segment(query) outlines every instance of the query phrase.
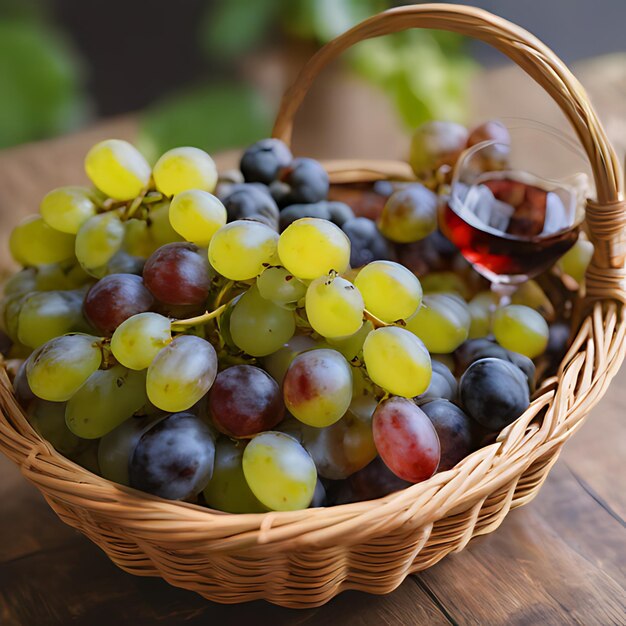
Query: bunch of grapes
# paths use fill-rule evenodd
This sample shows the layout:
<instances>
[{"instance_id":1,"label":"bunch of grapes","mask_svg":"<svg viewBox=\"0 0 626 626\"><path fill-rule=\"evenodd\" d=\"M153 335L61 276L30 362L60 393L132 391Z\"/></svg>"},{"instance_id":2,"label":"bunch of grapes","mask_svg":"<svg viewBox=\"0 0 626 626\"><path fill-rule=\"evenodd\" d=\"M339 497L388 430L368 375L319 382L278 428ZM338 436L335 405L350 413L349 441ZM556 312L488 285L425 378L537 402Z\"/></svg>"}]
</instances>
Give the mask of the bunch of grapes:
<instances>
[{"instance_id":1,"label":"bunch of grapes","mask_svg":"<svg viewBox=\"0 0 626 626\"><path fill-rule=\"evenodd\" d=\"M90 149L84 167L94 187L67 187L51 191L42 201L40 213L17 225L9 241L14 259L25 267L6 284L0 312L7 356L24 359L14 377L14 390L34 427L61 452L111 480L166 498L198 502L229 513L290 510L377 497L447 470L526 410L536 374L532 359L543 353L554 339L537 301L546 296L539 285L522 293L512 305L497 310L486 288L437 231L438 192L420 183L390 184L381 192L385 205L377 221L358 216L348 204L332 199L328 176L316 160L294 157L283 142L267 138L246 149L238 171L219 175L211 156L196 148L178 148L165 153L152 168L132 145L120 140L107 140Z\"/></svg>"}]
</instances>

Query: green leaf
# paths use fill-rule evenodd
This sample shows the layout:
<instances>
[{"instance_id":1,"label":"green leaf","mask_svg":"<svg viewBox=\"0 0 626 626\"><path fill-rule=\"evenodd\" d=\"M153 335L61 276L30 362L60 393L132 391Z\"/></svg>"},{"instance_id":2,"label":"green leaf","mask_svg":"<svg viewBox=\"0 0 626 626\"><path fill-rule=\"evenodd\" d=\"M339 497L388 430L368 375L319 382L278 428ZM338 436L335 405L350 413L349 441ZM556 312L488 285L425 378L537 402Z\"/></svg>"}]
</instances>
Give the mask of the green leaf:
<instances>
[{"instance_id":1,"label":"green leaf","mask_svg":"<svg viewBox=\"0 0 626 626\"><path fill-rule=\"evenodd\" d=\"M7 20L0 23L0 148L24 142L39 139L66 131L74 127L85 118L86 103L81 84L81 69L75 56L60 36L38 24L19 20Z\"/></svg>"},{"instance_id":2,"label":"green leaf","mask_svg":"<svg viewBox=\"0 0 626 626\"><path fill-rule=\"evenodd\" d=\"M212 152L247 145L268 135L271 129L271 119L267 105L257 92L247 86L223 85L198 88L170 98L144 112L141 121L139 141L139 147L149 160L153 162L166 150L182 145L196 147Z\"/></svg>"},{"instance_id":3,"label":"green leaf","mask_svg":"<svg viewBox=\"0 0 626 626\"><path fill-rule=\"evenodd\" d=\"M279 2L275 0L221 0L214 6L210 6L203 19L200 26L200 42L208 57L217 56L230 59L254 49L265 37L279 10Z\"/></svg>"},{"instance_id":4,"label":"green leaf","mask_svg":"<svg viewBox=\"0 0 626 626\"><path fill-rule=\"evenodd\" d=\"M284 29L289 33L300 38L325 43L347 30L359 22L388 7L391 3L387 0L282 0L282 9L281 13Z\"/></svg>"},{"instance_id":5,"label":"green leaf","mask_svg":"<svg viewBox=\"0 0 626 626\"><path fill-rule=\"evenodd\" d=\"M464 122L468 113L466 103L467 90L475 65L463 52L463 38L453 34L436 31L416 31L402 33L381 39L363 42L355 49L350 57L351 66L371 83L380 87L393 101L402 119L408 128L414 128L425 121L433 119L443 119Z\"/></svg>"}]
</instances>

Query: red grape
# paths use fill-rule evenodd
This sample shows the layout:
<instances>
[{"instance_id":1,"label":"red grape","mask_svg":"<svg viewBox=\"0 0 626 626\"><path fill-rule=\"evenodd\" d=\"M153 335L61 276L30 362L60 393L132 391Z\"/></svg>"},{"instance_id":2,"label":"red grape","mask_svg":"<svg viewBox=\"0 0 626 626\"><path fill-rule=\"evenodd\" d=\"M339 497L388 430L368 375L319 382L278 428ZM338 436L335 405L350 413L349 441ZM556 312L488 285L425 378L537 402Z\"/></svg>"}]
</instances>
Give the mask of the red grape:
<instances>
[{"instance_id":1,"label":"red grape","mask_svg":"<svg viewBox=\"0 0 626 626\"><path fill-rule=\"evenodd\" d=\"M285 410L279 386L273 378L260 368L249 365L236 365L226 369L219 373L209 393L209 410L216 428L225 434L234 437L250 437L263 431L270 430L282 420Z\"/></svg>"},{"instance_id":2,"label":"red grape","mask_svg":"<svg viewBox=\"0 0 626 626\"><path fill-rule=\"evenodd\" d=\"M173 305L189 305L202 303L207 300L210 284L209 264L206 254L202 254L194 244L184 242L167 244L154 252L146 262L143 274L145 285L160 302Z\"/></svg>"},{"instance_id":3,"label":"red grape","mask_svg":"<svg viewBox=\"0 0 626 626\"><path fill-rule=\"evenodd\" d=\"M436 430L426 414L410 400L404 398L392 397L380 403L373 415L373 431L375 445L382 459L392 472L402 479L415 483L425 480L434 474L440 462L440 444Z\"/></svg>"},{"instance_id":4,"label":"red grape","mask_svg":"<svg viewBox=\"0 0 626 626\"><path fill-rule=\"evenodd\" d=\"M154 298L144 285L141 277L131 274L111 274L103 278L91 287L85 298L83 307L84 313L89 322L99 331L110 336L120 324L130 317L150 310L154 303Z\"/></svg>"}]
</instances>

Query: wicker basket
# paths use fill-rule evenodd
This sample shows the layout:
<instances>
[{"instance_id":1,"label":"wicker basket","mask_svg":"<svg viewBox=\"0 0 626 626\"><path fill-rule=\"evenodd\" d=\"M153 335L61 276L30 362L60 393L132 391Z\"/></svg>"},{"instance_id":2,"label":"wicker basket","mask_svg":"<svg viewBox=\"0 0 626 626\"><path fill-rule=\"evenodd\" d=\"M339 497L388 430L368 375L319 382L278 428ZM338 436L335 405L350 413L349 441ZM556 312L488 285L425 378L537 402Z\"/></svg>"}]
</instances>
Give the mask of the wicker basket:
<instances>
[{"instance_id":1,"label":"wicker basket","mask_svg":"<svg viewBox=\"0 0 626 626\"><path fill-rule=\"evenodd\" d=\"M463 6L430 4L398 8L373 17L328 44L312 58L284 99L273 134L289 143L295 114L315 76L335 57L360 40L412 28L426 27L448 30L484 40L508 55L549 93L570 120L589 159L595 179L598 200L587 203L587 226L597 250L587 276L587 297L580 304L581 326L555 378L544 381L528 410L493 443L470 455L454 468L380 500L333 507L281 513L230 515L183 503L167 501L111 483L66 460L33 431L12 394L6 372L0 367L0 449L19 465L24 476L36 485L61 519L94 540L122 570L141 576L158 576L217 602L232 603L262 598L287 607L319 606L346 588L381 594L392 591L411 573L430 567L450 552L462 550L472 537L494 531L510 510L534 498L566 440L579 428L588 412L601 397L624 356L623 283L625 205L619 164L583 88L555 55L531 34L487 12ZM406 164L344 161L326 163L335 183L411 176Z\"/></svg>"}]
</instances>

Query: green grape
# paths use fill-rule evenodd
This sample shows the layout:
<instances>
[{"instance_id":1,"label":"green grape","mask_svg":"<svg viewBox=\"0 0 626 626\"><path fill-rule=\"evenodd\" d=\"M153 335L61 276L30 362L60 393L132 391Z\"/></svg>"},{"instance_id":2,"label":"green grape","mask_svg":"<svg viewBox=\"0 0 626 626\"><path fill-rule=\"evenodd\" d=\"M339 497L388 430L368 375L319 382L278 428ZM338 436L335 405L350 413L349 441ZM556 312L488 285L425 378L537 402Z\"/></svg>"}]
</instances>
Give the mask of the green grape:
<instances>
[{"instance_id":1,"label":"green grape","mask_svg":"<svg viewBox=\"0 0 626 626\"><path fill-rule=\"evenodd\" d=\"M361 328L363 321L364 302L360 292L354 285L344 278L337 276L321 276L311 282L306 293L305 307L309 323L314 330L324 337L329 338L347 337L354 334Z\"/></svg>"},{"instance_id":2,"label":"green grape","mask_svg":"<svg viewBox=\"0 0 626 626\"><path fill-rule=\"evenodd\" d=\"M377 225L381 233L390 240L399 243L410 243L423 239L435 230L437 226L437 212L438 198L432 191L419 184L412 184L393 193L387 200Z\"/></svg>"},{"instance_id":3,"label":"green grape","mask_svg":"<svg viewBox=\"0 0 626 626\"><path fill-rule=\"evenodd\" d=\"M79 437L86 439L97 439L109 433L143 407L147 401L146 390L146 373L129 370L119 365L109 369L95 371L75 394L68 401L65 415L68 428Z\"/></svg>"},{"instance_id":4,"label":"green grape","mask_svg":"<svg viewBox=\"0 0 626 626\"><path fill-rule=\"evenodd\" d=\"M76 237L75 251L77 259L86 272L99 277L103 276L102 270L122 246L126 232L125 227L117 213L113 212L107 212L92 217L83 224Z\"/></svg>"},{"instance_id":5,"label":"green grape","mask_svg":"<svg viewBox=\"0 0 626 626\"><path fill-rule=\"evenodd\" d=\"M61 232L75 235L85 221L96 214L97 208L92 199L91 191L87 188L70 186L56 189L48 193L43 199L40 206L40 213L46 223L53 228Z\"/></svg>"},{"instance_id":6,"label":"green grape","mask_svg":"<svg viewBox=\"0 0 626 626\"><path fill-rule=\"evenodd\" d=\"M328 338L327 342L330 348L334 349L341 353L349 362L355 359L362 351L364 342L367 336L374 328L372 322L368 320L364 322L361 328L355 333L347 337L333 338Z\"/></svg>"},{"instance_id":7,"label":"green grape","mask_svg":"<svg viewBox=\"0 0 626 626\"><path fill-rule=\"evenodd\" d=\"M171 323L169 319L159 314L151 312L144 312L132 316L120 324L113 333L111 340L111 350L117 361L127 368L135 370L147 369L160 350L172 341L171 330Z\"/></svg>"},{"instance_id":8,"label":"green grape","mask_svg":"<svg viewBox=\"0 0 626 626\"><path fill-rule=\"evenodd\" d=\"M188 190L195 189L213 193L218 177L217 169L213 160L205 151L192 147L179 147L168 151L162 155L154 166L153 175L157 189L167 196L172 196Z\"/></svg>"},{"instance_id":9,"label":"green grape","mask_svg":"<svg viewBox=\"0 0 626 626\"><path fill-rule=\"evenodd\" d=\"M31 267L23 269L11 276L4 284L3 292L5 297L26 294L30 292L39 290L37 283L37 270Z\"/></svg>"},{"instance_id":10,"label":"green grape","mask_svg":"<svg viewBox=\"0 0 626 626\"><path fill-rule=\"evenodd\" d=\"M590 241L579 238L572 248L561 257L558 264L562 271L576 280L579 284L583 282L586 270L590 263L594 252L594 246Z\"/></svg>"},{"instance_id":11,"label":"green grape","mask_svg":"<svg viewBox=\"0 0 626 626\"><path fill-rule=\"evenodd\" d=\"M100 366L102 359L102 354L98 337L83 334L74 334L58 337L38 348L29 358L26 365L26 372L28 383L33 393L39 398L54 402L64 402L70 399L74 394L84 383Z\"/></svg>"},{"instance_id":12,"label":"green grape","mask_svg":"<svg viewBox=\"0 0 626 626\"><path fill-rule=\"evenodd\" d=\"M249 220L238 220L228 224L217 231L211 240L209 247L209 260L213 268L221 275L231 280L248 280L256 277L269 265L276 259L276 253L278 237L277 233L268 226L257 221Z\"/></svg>"},{"instance_id":13,"label":"green grape","mask_svg":"<svg viewBox=\"0 0 626 626\"><path fill-rule=\"evenodd\" d=\"M469 136L468 130L463 126L454 122L442 121L430 121L423 124L416 129L412 137L409 162L413 170L417 176L432 176L435 171L443 165L453 166L460 154L466 147Z\"/></svg>"},{"instance_id":14,"label":"green grape","mask_svg":"<svg viewBox=\"0 0 626 626\"><path fill-rule=\"evenodd\" d=\"M154 425L165 417L164 415L136 417L126 420L110 432L102 437L98 446L98 463L103 477L116 483L128 486L130 482L129 477L129 465L130 459L142 435Z\"/></svg>"},{"instance_id":15,"label":"green grape","mask_svg":"<svg viewBox=\"0 0 626 626\"><path fill-rule=\"evenodd\" d=\"M308 335L295 335L284 344L284 345L274 352L262 358L261 361L262 367L277 381L279 385L282 385L284 378L289 367L294 358L299 354L305 351L319 347L316 341Z\"/></svg>"},{"instance_id":16,"label":"green grape","mask_svg":"<svg viewBox=\"0 0 626 626\"><path fill-rule=\"evenodd\" d=\"M268 431L255 436L244 450L242 464L245 478L252 492L263 505L272 510L283 511L305 509L311 504L317 480L317 474L314 462L304 448L293 438L281 432Z\"/></svg>"},{"instance_id":17,"label":"green grape","mask_svg":"<svg viewBox=\"0 0 626 626\"><path fill-rule=\"evenodd\" d=\"M189 189L174 196L171 202L169 210L169 219L173 229L186 240L192 242L201 247L208 247L209 243L216 232L226 224L227 218L225 207L217 197L208 192L197 189Z\"/></svg>"},{"instance_id":18,"label":"green grape","mask_svg":"<svg viewBox=\"0 0 626 626\"><path fill-rule=\"evenodd\" d=\"M131 219L123 222L125 232L121 250L129 255L137 258L146 259L157 249L152 236L148 223L142 219Z\"/></svg>"},{"instance_id":19,"label":"green grape","mask_svg":"<svg viewBox=\"0 0 626 626\"><path fill-rule=\"evenodd\" d=\"M477 294L468 304L468 308L471 318L468 338L471 339L485 337L489 335L491 331L491 323L492 311L495 307L496 303L493 292L489 291L484 291Z\"/></svg>"},{"instance_id":20,"label":"green grape","mask_svg":"<svg viewBox=\"0 0 626 626\"><path fill-rule=\"evenodd\" d=\"M351 366L339 352L331 349L318 349L305 352L297 356L292 362L283 381L283 393L286 407L292 415L305 424L316 427L326 427L338 421L346 412L352 400L353 384Z\"/></svg>"},{"instance_id":21,"label":"green grape","mask_svg":"<svg viewBox=\"0 0 626 626\"><path fill-rule=\"evenodd\" d=\"M46 440L53 445L57 451L65 455L72 455L78 453L85 447L85 443L78 437L68 429L65 419L65 403L59 402L50 402L38 399L36 399L29 404L27 414L29 421L35 430Z\"/></svg>"},{"instance_id":22,"label":"green grape","mask_svg":"<svg viewBox=\"0 0 626 626\"><path fill-rule=\"evenodd\" d=\"M74 236L54 229L47 224L41 216L30 216L17 225L11 233L9 240L9 246L12 257L17 262L25 266L37 266L56 263L70 259L74 256Z\"/></svg>"},{"instance_id":23,"label":"green grape","mask_svg":"<svg viewBox=\"0 0 626 626\"><path fill-rule=\"evenodd\" d=\"M367 376L365 368L353 368L353 389L352 400L350 404L349 411L361 420L370 421L378 404L378 400L375 394L375 388Z\"/></svg>"},{"instance_id":24,"label":"green grape","mask_svg":"<svg viewBox=\"0 0 626 626\"><path fill-rule=\"evenodd\" d=\"M313 218L301 218L289 225L280 236L278 243L278 252L282 265L298 278L305 280L311 280L327 274L333 270L341 274L349 267L350 253L350 241L343 231L333 223L323 219Z\"/></svg>"},{"instance_id":25,"label":"green grape","mask_svg":"<svg viewBox=\"0 0 626 626\"><path fill-rule=\"evenodd\" d=\"M296 305L306 294L306 285L283 267L277 266L273 266L265 269L257 279L256 284L260 294L264 298L273 302L279 306L286 308L294 309Z\"/></svg>"},{"instance_id":26,"label":"green grape","mask_svg":"<svg viewBox=\"0 0 626 626\"><path fill-rule=\"evenodd\" d=\"M518 304L527 306L539 312L549 319L554 319L555 313L554 307L547 295L535 280L527 280L517 288L517 290L511 295L511 304Z\"/></svg>"},{"instance_id":27,"label":"green grape","mask_svg":"<svg viewBox=\"0 0 626 626\"><path fill-rule=\"evenodd\" d=\"M468 337L471 320L470 313L466 304L460 297L450 294L434 293L425 295L423 299L423 305L414 316L406 321L406 328L422 340L430 352L439 353L450 353L460 346Z\"/></svg>"},{"instance_id":28,"label":"green grape","mask_svg":"<svg viewBox=\"0 0 626 626\"><path fill-rule=\"evenodd\" d=\"M185 241L172 227L169 218L169 202L164 202L157 205L153 205L150 209L148 220L150 233L156 249L170 243Z\"/></svg>"},{"instance_id":29,"label":"green grape","mask_svg":"<svg viewBox=\"0 0 626 626\"><path fill-rule=\"evenodd\" d=\"M355 279L355 284L361 293L367 309L376 317L386 322L392 322L407 318L414 314L420 306L422 298L422 288L420 282L414 274L402 265L391 261L374 261L362 268Z\"/></svg>"},{"instance_id":30,"label":"green grape","mask_svg":"<svg viewBox=\"0 0 626 626\"><path fill-rule=\"evenodd\" d=\"M420 279L424 293L454 293L458 294L465 299L469 298L471 294L467 284L462 275L452 271L443 271L439 272L429 272Z\"/></svg>"},{"instance_id":31,"label":"green grape","mask_svg":"<svg viewBox=\"0 0 626 626\"><path fill-rule=\"evenodd\" d=\"M30 293L17 293L6 296L1 303L1 322L0 326L13 341L18 342L19 315L24 301L29 297Z\"/></svg>"},{"instance_id":32,"label":"green grape","mask_svg":"<svg viewBox=\"0 0 626 626\"><path fill-rule=\"evenodd\" d=\"M249 487L244 474L242 462L244 450L243 441L235 442L227 438L220 438L216 444L215 457L212 477L204 491L205 501L209 507L222 511L232 513L253 513L264 512L266 509L256 498Z\"/></svg>"},{"instance_id":33,"label":"green grape","mask_svg":"<svg viewBox=\"0 0 626 626\"><path fill-rule=\"evenodd\" d=\"M524 355L530 358L535 358L544 352L548 344L549 328L547 323L541 314L527 306L519 305L509 305L496 310L493 319L493 333L498 343L504 348Z\"/></svg>"},{"instance_id":34,"label":"green grape","mask_svg":"<svg viewBox=\"0 0 626 626\"><path fill-rule=\"evenodd\" d=\"M369 378L377 385L381 387L390 394L410 398L417 396L425 391L430 383L432 372L430 356L428 351L420 339L407 330L391 326L377 329L371 332L366 339L363 348L363 356Z\"/></svg>"},{"instance_id":35,"label":"green grape","mask_svg":"<svg viewBox=\"0 0 626 626\"><path fill-rule=\"evenodd\" d=\"M17 324L17 335L20 342L28 347L36 348L56 337L72 332L87 331L88 326L82 314L83 293L74 291L49 291L33 293L26 297L20 309Z\"/></svg>"},{"instance_id":36,"label":"green grape","mask_svg":"<svg viewBox=\"0 0 626 626\"><path fill-rule=\"evenodd\" d=\"M140 194L147 186L150 180L151 172L149 164L137 149L129 143L122 140L110 139L101 142L92 147L85 158L85 169L88 176L95 186L106 195L117 200L131 200Z\"/></svg>"},{"instance_id":37,"label":"green grape","mask_svg":"<svg viewBox=\"0 0 626 626\"><path fill-rule=\"evenodd\" d=\"M230 318L230 335L235 345L244 352L252 356L266 356L278 350L293 336L296 326L293 312L280 307L273 303L261 297L257 288L253 287L244 293L235 305Z\"/></svg>"},{"instance_id":38,"label":"green grape","mask_svg":"<svg viewBox=\"0 0 626 626\"><path fill-rule=\"evenodd\" d=\"M217 373L217 357L214 347L207 341L194 335L179 335L156 355L148 369L146 386L149 400L159 409L173 413L188 410L208 392L214 381Z\"/></svg>"},{"instance_id":39,"label":"green grape","mask_svg":"<svg viewBox=\"0 0 626 626\"><path fill-rule=\"evenodd\" d=\"M79 264L75 263L69 264L65 263L45 265L38 267L35 271L37 291L65 291L72 290L85 285L91 279L82 269Z\"/></svg>"}]
</instances>

